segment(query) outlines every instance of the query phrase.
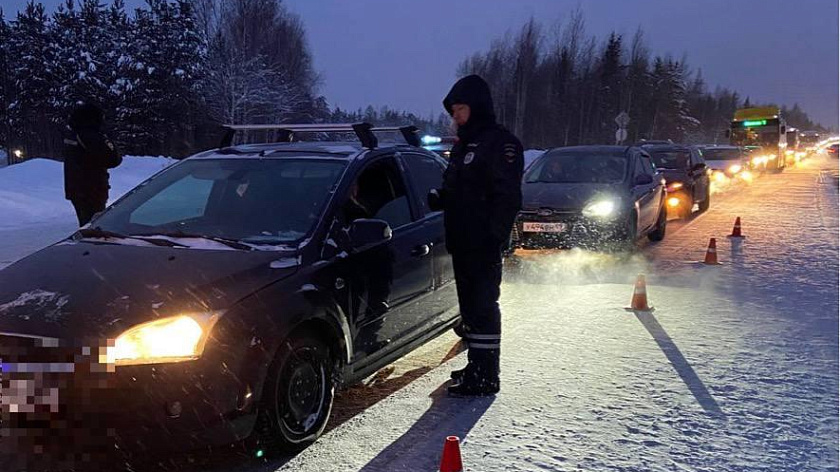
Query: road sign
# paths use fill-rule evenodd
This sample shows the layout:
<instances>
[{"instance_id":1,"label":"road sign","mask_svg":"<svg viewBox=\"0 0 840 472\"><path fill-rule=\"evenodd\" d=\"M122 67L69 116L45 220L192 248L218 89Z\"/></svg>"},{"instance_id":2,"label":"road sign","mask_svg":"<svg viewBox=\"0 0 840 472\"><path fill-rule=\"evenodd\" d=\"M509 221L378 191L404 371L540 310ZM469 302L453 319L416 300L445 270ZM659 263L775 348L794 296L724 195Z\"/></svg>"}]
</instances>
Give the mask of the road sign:
<instances>
[{"instance_id":1,"label":"road sign","mask_svg":"<svg viewBox=\"0 0 840 472\"><path fill-rule=\"evenodd\" d=\"M630 117L628 113L626 112L622 112L616 116L615 119L616 125L617 123L620 128L626 128L630 121Z\"/></svg>"},{"instance_id":2,"label":"road sign","mask_svg":"<svg viewBox=\"0 0 840 472\"><path fill-rule=\"evenodd\" d=\"M620 143L626 140L628 135L627 130L624 128L619 128L616 132L615 136L617 144L618 143Z\"/></svg>"}]
</instances>

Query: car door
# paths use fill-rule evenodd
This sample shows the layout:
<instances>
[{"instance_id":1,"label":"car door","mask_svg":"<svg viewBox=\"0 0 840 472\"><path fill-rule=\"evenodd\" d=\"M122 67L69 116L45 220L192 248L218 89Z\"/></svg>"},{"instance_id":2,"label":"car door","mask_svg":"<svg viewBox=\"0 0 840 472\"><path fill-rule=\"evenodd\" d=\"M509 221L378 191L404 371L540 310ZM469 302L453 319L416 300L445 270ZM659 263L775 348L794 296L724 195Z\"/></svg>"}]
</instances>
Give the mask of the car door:
<instances>
[{"instance_id":1,"label":"car door","mask_svg":"<svg viewBox=\"0 0 840 472\"><path fill-rule=\"evenodd\" d=\"M432 260L430 252L428 232L419 218L406 184L404 168L393 153L374 160L357 175L357 195L353 200L358 200L368 213L363 216L388 222L392 230L392 238L388 242L360 253L349 255L349 262L353 270L354 323L357 333L355 344L356 359L383 353L392 344L397 344L417 326L420 309L417 300L432 289Z\"/></svg>"},{"instance_id":2,"label":"car door","mask_svg":"<svg viewBox=\"0 0 840 472\"><path fill-rule=\"evenodd\" d=\"M651 201L652 209L652 217L653 219L651 224L655 225L658 219L660 209L664 208L664 201L665 195L663 182L663 176L658 172L649 155L641 152L640 156L643 168L647 174L653 178L653 193Z\"/></svg>"},{"instance_id":3,"label":"car door","mask_svg":"<svg viewBox=\"0 0 840 472\"><path fill-rule=\"evenodd\" d=\"M693 197L695 202L703 201L705 198L709 184L709 179L706 166L700 150L695 148L690 149L689 170L688 168L689 174L693 183Z\"/></svg>"},{"instance_id":4,"label":"car door","mask_svg":"<svg viewBox=\"0 0 840 472\"><path fill-rule=\"evenodd\" d=\"M454 273L451 258L445 246L445 234L442 211L431 211L428 205L427 198L429 191L441 187L446 164L441 158L419 153L403 153L401 158L407 170L410 186L420 212L419 217L430 242L433 270L433 283L434 295L424 300L426 321L436 322L457 304L457 295L455 290Z\"/></svg>"},{"instance_id":5,"label":"car door","mask_svg":"<svg viewBox=\"0 0 840 472\"><path fill-rule=\"evenodd\" d=\"M636 202L639 212L639 222L638 229L640 232L646 230L655 223L657 207L655 205L657 199L655 190L658 188L655 181L647 184L636 185L637 179L646 176L654 177L650 173L651 169L645 165L640 154L636 153L633 159L633 176L632 181L633 185L632 192Z\"/></svg>"}]
</instances>

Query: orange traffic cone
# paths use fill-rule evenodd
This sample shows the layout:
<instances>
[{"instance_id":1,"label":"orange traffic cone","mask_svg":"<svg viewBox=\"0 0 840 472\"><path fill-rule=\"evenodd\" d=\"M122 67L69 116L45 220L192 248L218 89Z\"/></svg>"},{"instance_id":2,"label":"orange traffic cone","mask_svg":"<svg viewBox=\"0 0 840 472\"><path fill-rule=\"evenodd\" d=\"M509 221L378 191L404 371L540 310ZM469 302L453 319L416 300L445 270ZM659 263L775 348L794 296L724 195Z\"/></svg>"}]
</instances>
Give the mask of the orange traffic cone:
<instances>
[{"instance_id":1,"label":"orange traffic cone","mask_svg":"<svg viewBox=\"0 0 840 472\"><path fill-rule=\"evenodd\" d=\"M654 308L648 306L645 276L642 274L638 274L630 307L625 309L628 311L653 312Z\"/></svg>"},{"instance_id":2,"label":"orange traffic cone","mask_svg":"<svg viewBox=\"0 0 840 472\"><path fill-rule=\"evenodd\" d=\"M710 241L705 258L706 259L702 262L706 265L719 265L717 257L716 242L716 238L711 238Z\"/></svg>"},{"instance_id":3,"label":"orange traffic cone","mask_svg":"<svg viewBox=\"0 0 840 472\"><path fill-rule=\"evenodd\" d=\"M741 219L740 217L736 217L732 233L727 237L734 238L743 238L744 236L742 235L741 226Z\"/></svg>"},{"instance_id":4,"label":"orange traffic cone","mask_svg":"<svg viewBox=\"0 0 840 472\"><path fill-rule=\"evenodd\" d=\"M440 472L462 472L463 468L460 451L459 440L458 436L448 436L446 439L440 466Z\"/></svg>"}]
</instances>

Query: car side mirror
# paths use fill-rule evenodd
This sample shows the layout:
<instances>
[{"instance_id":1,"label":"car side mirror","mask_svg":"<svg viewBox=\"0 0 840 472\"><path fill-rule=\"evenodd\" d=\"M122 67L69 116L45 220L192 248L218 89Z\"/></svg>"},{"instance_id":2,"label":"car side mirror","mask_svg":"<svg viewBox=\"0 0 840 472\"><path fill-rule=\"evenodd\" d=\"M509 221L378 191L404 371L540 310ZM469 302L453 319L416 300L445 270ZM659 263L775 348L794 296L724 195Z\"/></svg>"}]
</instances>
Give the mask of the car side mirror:
<instances>
[{"instance_id":1,"label":"car side mirror","mask_svg":"<svg viewBox=\"0 0 840 472\"><path fill-rule=\"evenodd\" d=\"M653 184L654 180L652 176L647 174L640 174L635 177L634 182L634 186L638 186L647 185Z\"/></svg>"},{"instance_id":2,"label":"car side mirror","mask_svg":"<svg viewBox=\"0 0 840 472\"><path fill-rule=\"evenodd\" d=\"M356 219L351 225L349 232L349 236L353 252L360 252L382 243L389 241L392 237L392 231L388 223L382 220L374 219Z\"/></svg>"}]
</instances>

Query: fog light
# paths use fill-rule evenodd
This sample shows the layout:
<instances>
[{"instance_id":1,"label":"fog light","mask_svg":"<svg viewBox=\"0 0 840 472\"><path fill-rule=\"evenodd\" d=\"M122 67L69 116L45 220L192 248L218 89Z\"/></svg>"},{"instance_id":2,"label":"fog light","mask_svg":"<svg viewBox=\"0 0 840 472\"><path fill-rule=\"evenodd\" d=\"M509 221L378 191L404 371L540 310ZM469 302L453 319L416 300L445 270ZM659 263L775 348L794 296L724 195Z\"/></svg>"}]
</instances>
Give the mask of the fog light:
<instances>
[{"instance_id":1,"label":"fog light","mask_svg":"<svg viewBox=\"0 0 840 472\"><path fill-rule=\"evenodd\" d=\"M175 401L173 402L167 403L166 407L166 411L169 417L174 418L179 418L182 413L183 409L182 405L180 401Z\"/></svg>"},{"instance_id":2,"label":"fog light","mask_svg":"<svg viewBox=\"0 0 840 472\"><path fill-rule=\"evenodd\" d=\"M673 198L669 198L667 201L668 206L673 207L678 207L680 204L680 199L675 197L671 197Z\"/></svg>"}]
</instances>

